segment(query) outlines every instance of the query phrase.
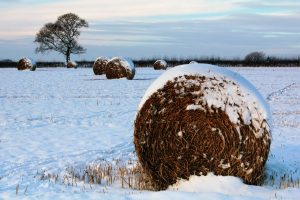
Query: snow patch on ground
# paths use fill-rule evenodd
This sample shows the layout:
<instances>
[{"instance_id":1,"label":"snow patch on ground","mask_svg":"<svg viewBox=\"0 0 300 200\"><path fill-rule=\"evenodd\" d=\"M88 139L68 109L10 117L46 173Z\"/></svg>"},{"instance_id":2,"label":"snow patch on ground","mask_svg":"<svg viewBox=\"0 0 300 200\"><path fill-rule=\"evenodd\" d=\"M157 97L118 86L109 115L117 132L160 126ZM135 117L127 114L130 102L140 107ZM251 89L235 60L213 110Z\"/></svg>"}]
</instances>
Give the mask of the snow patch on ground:
<instances>
[{"instance_id":1,"label":"snow patch on ground","mask_svg":"<svg viewBox=\"0 0 300 200\"><path fill-rule=\"evenodd\" d=\"M221 199L225 198L225 199L229 198L230 199L236 198L247 199L275 199L277 194L277 198L281 198L282 192L279 190L273 190L269 188L265 188L257 186L247 185L242 182L242 180L236 177L228 176L216 176L210 172L207 176L191 176L189 180L181 180L177 183L169 188L169 190L174 191L194 193L199 193L206 194L208 199L211 196L207 194L218 194L223 195ZM295 195L300 194L300 192L295 189L290 189L292 194L285 194L285 198L290 199L294 199Z\"/></svg>"},{"instance_id":2,"label":"snow patch on ground","mask_svg":"<svg viewBox=\"0 0 300 200\"><path fill-rule=\"evenodd\" d=\"M299 132L300 124L300 68L230 68L243 75L255 85L265 98L272 94L268 101L273 117L273 124L272 141L269 159L266 164L266 180L262 186L251 186L243 184L238 178L213 176L191 177L189 182L180 181L179 185L170 188L166 191L157 192L122 189L120 184L109 186L85 184L85 190L82 183L76 186L40 179L35 176L40 172L46 172L63 175L68 167L79 169L93 163L100 163L104 160L122 159L126 161L135 159L133 140L133 125L138 105L148 87L162 72L149 68L143 69L137 68L136 79L129 81L121 79L117 80L108 80L103 76L94 76L92 69L69 70L65 68L42 68L34 73L12 69L0 69L0 199L150 199L299 199L300 193L299 186L292 187L291 178L297 183L300 178L300 136ZM276 92L290 85L284 92ZM20 187L16 196L16 186ZM178 133L178 137L182 137L182 133Z\"/></svg>"}]
</instances>

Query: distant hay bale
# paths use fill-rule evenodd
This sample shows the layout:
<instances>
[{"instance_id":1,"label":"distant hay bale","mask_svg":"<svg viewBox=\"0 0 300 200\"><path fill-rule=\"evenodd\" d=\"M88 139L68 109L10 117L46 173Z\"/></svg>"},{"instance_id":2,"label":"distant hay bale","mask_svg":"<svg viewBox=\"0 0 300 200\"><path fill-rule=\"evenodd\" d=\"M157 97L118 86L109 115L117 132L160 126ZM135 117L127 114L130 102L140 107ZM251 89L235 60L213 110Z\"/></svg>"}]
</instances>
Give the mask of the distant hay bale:
<instances>
[{"instance_id":1,"label":"distant hay bale","mask_svg":"<svg viewBox=\"0 0 300 200\"><path fill-rule=\"evenodd\" d=\"M101 75L106 73L106 66L109 60L108 58L104 57L100 57L98 58L97 58L93 65L93 70L95 75Z\"/></svg>"},{"instance_id":2,"label":"distant hay bale","mask_svg":"<svg viewBox=\"0 0 300 200\"><path fill-rule=\"evenodd\" d=\"M198 62L196 61L190 61L189 65L190 64L198 64Z\"/></svg>"},{"instance_id":3,"label":"distant hay bale","mask_svg":"<svg viewBox=\"0 0 300 200\"><path fill-rule=\"evenodd\" d=\"M75 68L76 70L77 66L77 63L73 61L69 61L67 64L67 68Z\"/></svg>"},{"instance_id":4,"label":"distant hay bale","mask_svg":"<svg viewBox=\"0 0 300 200\"><path fill-rule=\"evenodd\" d=\"M28 58L23 58L19 60L17 64L18 71L19 70L28 70L34 69L34 70L31 71L33 71L36 69L34 68L36 68L35 63L34 63Z\"/></svg>"},{"instance_id":5,"label":"distant hay bale","mask_svg":"<svg viewBox=\"0 0 300 200\"><path fill-rule=\"evenodd\" d=\"M240 177L248 184L259 184L263 176L264 166L268 157L271 139L269 116L270 116L268 106L261 96L251 84L239 75L228 70L205 64L178 66L167 71L150 86L140 104L135 122L134 139L135 148L139 161L145 172L150 178L154 188L158 190L166 189L170 185L174 184L179 178L188 179L192 175L205 175L209 172L219 175L228 175Z\"/></svg>"},{"instance_id":6,"label":"distant hay bale","mask_svg":"<svg viewBox=\"0 0 300 200\"><path fill-rule=\"evenodd\" d=\"M135 68L134 64L130 59L124 58L115 57L110 60L109 61L106 66L106 75L107 79L111 79L128 78L126 79L131 80L134 78L135 72Z\"/></svg>"},{"instance_id":7,"label":"distant hay bale","mask_svg":"<svg viewBox=\"0 0 300 200\"><path fill-rule=\"evenodd\" d=\"M155 62L153 66L155 70L163 70L167 69L167 62L163 60L159 60L155 61Z\"/></svg>"}]
</instances>

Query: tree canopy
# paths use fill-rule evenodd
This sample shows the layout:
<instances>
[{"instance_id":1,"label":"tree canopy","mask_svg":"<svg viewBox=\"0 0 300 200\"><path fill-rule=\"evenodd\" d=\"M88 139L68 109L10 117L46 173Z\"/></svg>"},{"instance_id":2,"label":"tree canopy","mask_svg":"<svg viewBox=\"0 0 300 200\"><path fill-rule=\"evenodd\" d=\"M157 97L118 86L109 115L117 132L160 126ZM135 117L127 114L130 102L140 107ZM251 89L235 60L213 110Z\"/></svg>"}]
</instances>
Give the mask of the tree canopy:
<instances>
[{"instance_id":1,"label":"tree canopy","mask_svg":"<svg viewBox=\"0 0 300 200\"><path fill-rule=\"evenodd\" d=\"M68 13L61 16L59 16L55 23L48 23L44 25L36 35L35 42L40 45L36 48L36 53L44 53L50 51L56 51L64 55L65 55L67 64L70 60L70 54L80 54L85 53L86 49L85 49L78 43L78 39L80 35L80 29L84 27L88 27L88 23L86 20L79 18L76 14Z\"/></svg>"},{"instance_id":2,"label":"tree canopy","mask_svg":"<svg viewBox=\"0 0 300 200\"><path fill-rule=\"evenodd\" d=\"M255 63L262 62L266 60L266 56L264 52L260 51L262 52L255 51L253 52L252 52L246 55L244 60L245 60L246 63Z\"/></svg>"}]
</instances>

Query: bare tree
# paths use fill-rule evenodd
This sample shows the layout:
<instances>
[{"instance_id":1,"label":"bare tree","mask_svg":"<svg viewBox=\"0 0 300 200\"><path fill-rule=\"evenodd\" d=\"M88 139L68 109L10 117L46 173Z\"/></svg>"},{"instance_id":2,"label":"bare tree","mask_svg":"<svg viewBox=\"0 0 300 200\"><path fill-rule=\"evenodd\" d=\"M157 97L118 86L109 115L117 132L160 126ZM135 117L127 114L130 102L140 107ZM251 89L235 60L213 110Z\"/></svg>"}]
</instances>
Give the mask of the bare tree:
<instances>
[{"instance_id":1,"label":"bare tree","mask_svg":"<svg viewBox=\"0 0 300 200\"><path fill-rule=\"evenodd\" d=\"M252 52L246 55L245 58L245 62L250 63L257 63L262 62L266 60L266 56L264 52L260 52L254 51L256 52Z\"/></svg>"},{"instance_id":2,"label":"bare tree","mask_svg":"<svg viewBox=\"0 0 300 200\"><path fill-rule=\"evenodd\" d=\"M58 17L57 21L54 23L48 23L44 25L36 35L35 42L40 45L36 48L36 53L43 53L49 51L56 51L64 55L65 55L67 64L70 60L70 54L80 54L85 53L86 50L81 46L79 45L77 40L80 35L80 29L84 27L88 27L88 23L83 19L79 18L76 14L70 13Z\"/></svg>"}]
</instances>

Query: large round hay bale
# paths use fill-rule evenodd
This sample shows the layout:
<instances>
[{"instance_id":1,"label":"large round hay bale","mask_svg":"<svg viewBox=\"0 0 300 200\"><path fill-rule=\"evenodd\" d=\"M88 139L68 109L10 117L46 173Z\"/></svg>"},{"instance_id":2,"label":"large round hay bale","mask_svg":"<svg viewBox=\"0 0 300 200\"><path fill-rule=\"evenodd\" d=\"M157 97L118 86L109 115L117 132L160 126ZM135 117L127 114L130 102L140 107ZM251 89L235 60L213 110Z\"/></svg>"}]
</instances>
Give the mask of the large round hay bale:
<instances>
[{"instance_id":1,"label":"large round hay bale","mask_svg":"<svg viewBox=\"0 0 300 200\"><path fill-rule=\"evenodd\" d=\"M97 58L93 65L93 70L95 75L101 75L106 73L106 66L109 60L108 58L104 57L100 57L98 58Z\"/></svg>"},{"instance_id":2,"label":"large round hay bale","mask_svg":"<svg viewBox=\"0 0 300 200\"><path fill-rule=\"evenodd\" d=\"M77 66L77 63L74 61L69 61L67 64L67 68L75 68L76 70Z\"/></svg>"},{"instance_id":3,"label":"large round hay bale","mask_svg":"<svg viewBox=\"0 0 300 200\"><path fill-rule=\"evenodd\" d=\"M28 58L23 58L19 60L17 64L18 71L19 70L29 70L34 68L35 66L33 62Z\"/></svg>"},{"instance_id":4,"label":"large round hay bale","mask_svg":"<svg viewBox=\"0 0 300 200\"><path fill-rule=\"evenodd\" d=\"M205 64L189 64L172 68L159 77L148 89L140 104L135 122L134 143L138 158L146 174L150 177L153 187L158 190L165 189L170 185L175 183L179 178L188 179L190 175L205 175L209 172L219 175L230 175L239 177L249 184L258 184L262 180L265 163L268 157L271 139L270 128L270 117L268 105L254 87L246 80L237 74L223 68Z\"/></svg>"},{"instance_id":5,"label":"large round hay bale","mask_svg":"<svg viewBox=\"0 0 300 200\"><path fill-rule=\"evenodd\" d=\"M109 61L106 66L106 75L107 79L111 79L128 78L126 79L131 80L134 78L135 72L135 68L134 64L130 59L126 58L123 58L115 57L110 60Z\"/></svg>"},{"instance_id":6,"label":"large round hay bale","mask_svg":"<svg viewBox=\"0 0 300 200\"><path fill-rule=\"evenodd\" d=\"M167 62L163 60L157 60L153 65L154 69L157 70L163 70L167 69Z\"/></svg>"}]
</instances>

